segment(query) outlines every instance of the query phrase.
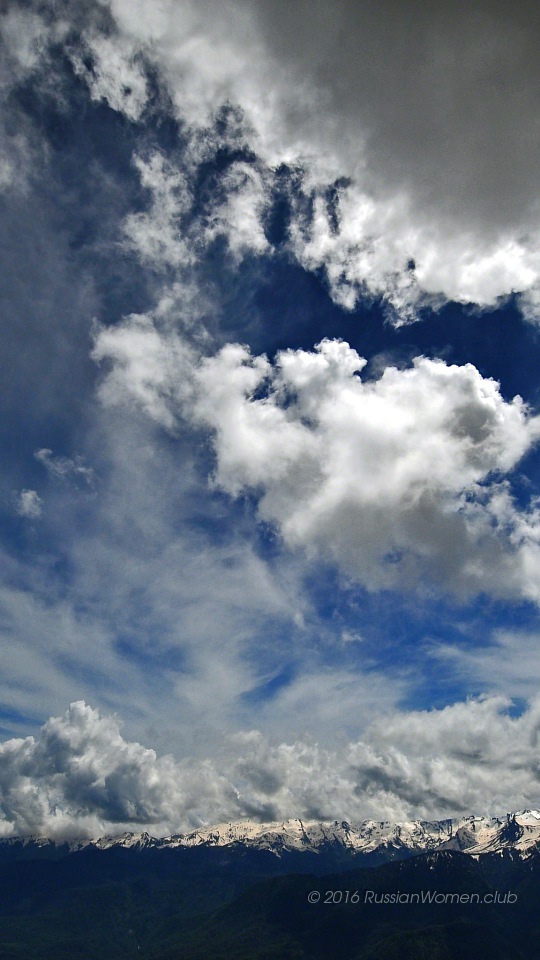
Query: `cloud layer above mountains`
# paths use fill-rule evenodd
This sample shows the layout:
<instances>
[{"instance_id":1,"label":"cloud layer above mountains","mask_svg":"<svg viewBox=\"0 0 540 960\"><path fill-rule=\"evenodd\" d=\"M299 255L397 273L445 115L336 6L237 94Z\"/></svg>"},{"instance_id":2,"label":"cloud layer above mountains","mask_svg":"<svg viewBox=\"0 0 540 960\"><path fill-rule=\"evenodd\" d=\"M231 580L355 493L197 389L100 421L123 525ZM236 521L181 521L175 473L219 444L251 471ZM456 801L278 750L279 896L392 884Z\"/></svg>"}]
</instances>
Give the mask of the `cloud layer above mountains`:
<instances>
[{"instance_id":1,"label":"cloud layer above mountains","mask_svg":"<svg viewBox=\"0 0 540 960\"><path fill-rule=\"evenodd\" d=\"M307 819L406 819L478 813L504 813L511 803L521 808L535 802L539 778L537 751L539 716L537 705L516 720L509 717L505 697L492 697L435 711L397 714L369 727L363 739L331 752L301 741L270 745L258 731L245 732L224 742L222 761L176 761L123 738L117 718L102 716L83 702L73 703L64 716L48 719L38 737L8 741L0 746L0 836L37 835L64 838L120 834L124 829L147 829L157 835L184 832L197 826L248 817L272 821L296 817Z\"/></svg>"}]
</instances>

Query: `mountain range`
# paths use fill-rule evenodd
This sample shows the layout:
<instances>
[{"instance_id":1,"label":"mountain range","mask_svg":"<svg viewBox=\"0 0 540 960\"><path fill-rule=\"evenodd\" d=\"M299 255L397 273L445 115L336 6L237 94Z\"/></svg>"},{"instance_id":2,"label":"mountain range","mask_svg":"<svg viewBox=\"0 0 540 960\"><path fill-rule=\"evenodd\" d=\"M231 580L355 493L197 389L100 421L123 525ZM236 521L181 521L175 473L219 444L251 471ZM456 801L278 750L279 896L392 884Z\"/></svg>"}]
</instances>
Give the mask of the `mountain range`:
<instances>
[{"instance_id":1,"label":"mountain range","mask_svg":"<svg viewBox=\"0 0 540 960\"><path fill-rule=\"evenodd\" d=\"M397 822L366 820L357 823L293 819L268 823L246 820L199 828L189 833L157 838L146 833L125 833L118 836L66 841L37 837L17 837L0 840L0 860L39 853L54 858L90 848L101 850L115 849L177 850L222 848L232 850L239 848L252 851L267 851L280 858L293 853L324 855L332 851L353 858L362 856L385 861L429 852L457 850L474 856L511 849L525 857L540 849L540 810L525 810L494 817L466 817L429 821L417 820Z\"/></svg>"},{"instance_id":2,"label":"mountain range","mask_svg":"<svg viewBox=\"0 0 540 960\"><path fill-rule=\"evenodd\" d=\"M26 837L0 840L0 960L182 960L423 960L536 960L540 955L540 812L532 810L498 816L395 823L364 821L359 823L292 820L262 824L250 820L201 828L185 834L155 839L145 833L73 841Z\"/></svg>"}]
</instances>

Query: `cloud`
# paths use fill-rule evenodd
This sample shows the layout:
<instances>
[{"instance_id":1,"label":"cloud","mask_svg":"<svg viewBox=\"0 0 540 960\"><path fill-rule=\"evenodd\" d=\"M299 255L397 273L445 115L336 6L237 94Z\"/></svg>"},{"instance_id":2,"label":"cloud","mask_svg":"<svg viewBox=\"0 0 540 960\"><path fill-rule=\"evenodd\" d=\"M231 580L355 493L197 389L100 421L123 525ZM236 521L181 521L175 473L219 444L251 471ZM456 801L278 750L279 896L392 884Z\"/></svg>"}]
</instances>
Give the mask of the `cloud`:
<instances>
[{"instance_id":1,"label":"cloud","mask_svg":"<svg viewBox=\"0 0 540 960\"><path fill-rule=\"evenodd\" d=\"M48 151L44 140L29 117L20 109L12 95L17 85L32 76L36 77L43 65L44 51L54 32L58 39L62 32L61 27L47 26L41 17L30 10L18 9L14 7L0 16L0 48L2 53L0 69L0 90L2 94L2 105L0 111L0 193L26 193L33 173L46 164Z\"/></svg>"},{"instance_id":2,"label":"cloud","mask_svg":"<svg viewBox=\"0 0 540 960\"><path fill-rule=\"evenodd\" d=\"M131 740L112 721L83 706L50 725L34 744L12 747L16 758L31 757L8 803L7 831L102 831L142 822L164 831L235 816L387 816L523 805L535 797L535 707L512 719L505 700L489 699L428 713L396 714L395 705L408 692L393 646L384 677L361 660L371 640L358 587L354 626L310 609L306 574L337 566L342 579L372 590L413 590L419 605L426 591L540 601L540 505L520 506L512 497L513 472L538 438L538 419L517 397L511 402L475 368L419 358L409 368L374 371L345 343L325 340L312 350L281 351L272 361L235 342L218 351L231 325L237 278L229 271L247 257L291 258L312 272L324 271L333 298L349 310L362 298L384 297L395 325L449 298L485 305L516 291L527 319L537 320L539 298L536 185L538 104L531 94L539 70L519 4L511 24L503 7L448 14L427 4L388 4L389 18L372 2L322 4L116 0L112 4L40 5L43 17L20 11L5 20L10 66L0 77L3 91L31 80L52 151L59 145L47 120L67 107L67 94L49 57L60 41L75 71L74 103L97 146L80 195L73 174L88 143L74 126L77 149L31 180L46 152L29 122L7 146L0 170L21 243L8 277L16 307L7 425L31 409L40 429L16 431L31 451L72 434L84 456L61 457L45 447L35 454L51 481L32 559L9 560L9 585L2 590L2 700L23 725L83 696L127 718ZM507 689L493 661L501 654L511 693L534 696L517 664L519 642L501 638L485 652L459 650L475 688ZM43 503L25 476L10 481L21 517L38 518ZM97 312L108 322L93 328L102 409L87 401L96 373L87 356L88 317ZM192 760L162 761L135 741L171 744ZM94 135L98 117L119 135L109 153ZM235 741L222 732L252 727L259 716L264 733ZM269 225L278 205L283 239L273 247ZM13 197L19 176L32 189L31 204ZM28 223L51 227L28 249ZM94 498L80 495L93 481L93 468L101 483ZM110 107L85 111L83 80L91 100ZM490 732L512 745L497 757ZM367 644L353 644L358 621ZM29 344L40 322L40 350ZM58 350L42 347L50 334Z\"/></svg>"},{"instance_id":3,"label":"cloud","mask_svg":"<svg viewBox=\"0 0 540 960\"><path fill-rule=\"evenodd\" d=\"M107 360L112 367L100 385L99 394L105 405L119 404L129 398L152 419L171 431L176 424L175 407L182 402L189 385L187 381L193 365L193 354L188 344L174 336L169 340L161 337L151 317L144 315L132 315L118 328L95 328L95 343L92 356L97 363Z\"/></svg>"},{"instance_id":4,"label":"cloud","mask_svg":"<svg viewBox=\"0 0 540 960\"><path fill-rule=\"evenodd\" d=\"M506 403L494 381L482 377L473 365L457 366L418 357L409 369L386 368L379 380L361 380L360 372L366 363L345 342L323 341L314 352L289 350L279 353L273 366L263 357L251 357L246 348L230 344L214 357L203 360L194 377L200 390L194 416L213 429L216 458L215 482L234 497L250 489L259 495L259 517L277 525L286 543L337 563L345 573L371 589L409 585L425 580L462 593L486 590L497 595L527 595L538 598L538 559L536 555L536 507L528 514L515 509L504 479L538 439L539 423L518 398Z\"/></svg>"},{"instance_id":5,"label":"cloud","mask_svg":"<svg viewBox=\"0 0 540 960\"><path fill-rule=\"evenodd\" d=\"M460 682L470 689L479 688L492 690L517 698L529 699L535 697L540 679L540 647L538 633L519 630L497 629L489 637L486 642L466 643L453 645L442 643L429 643L426 648L428 655L441 665L446 672L450 672L459 678Z\"/></svg>"},{"instance_id":6,"label":"cloud","mask_svg":"<svg viewBox=\"0 0 540 960\"><path fill-rule=\"evenodd\" d=\"M265 821L291 817L360 820L370 816L389 820L467 814L499 813L534 803L540 775L537 757L539 720L538 705L531 704L520 717L510 717L505 697L490 697L458 703L440 710L390 714L370 726L362 739L329 752L312 742L293 741L272 744L255 730L225 739L220 760L176 760L123 737L118 718L102 715L81 701L72 704L64 716L48 719L36 737L10 740L0 745L0 830L4 836L34 834L61 837L93 836L145 828L160 834L182 831L202 824L251 816Z\"/></svg>"},{"instance_id":7,"label":"cloud","mask_svg":"<svg viewBox=\"0 0 540 960\"><path fill-rule=\"evenodd\" d=\"M42 515L43 502L35 490L22 489L17 498L16 509L19 516L31 519L37 519Z\"/></svg>"},{"instance_id":8,"label":"cloud","mask_svg":"<svg viewBox=\"0 0 540 960\"><path fill-rule=\"evenodd\" d=\"M4 742L0 749L0 806L2 811L4 835L35 834L53 836L93 836L107 829L117 833L128 826L152 824L162 830L166 824L187 822L196 802L190 787L192 777L186 765L176 764L170 756L157 757L155 752L122 737L118 720L113 717L104 717L81 701L72 704L64 716L50 719L43 727L37 740L32 737ZM214 783L206 784L204 767L198 767L198 781L205 799L209 800L213 788L221 786L219 775ZM227 795L226 784L222 794Z\"/></svg>"},{"instance_id":9,"label":"cloud","mask_svg":"<svg viewBox=\"0 0 540 960\"><path fill-rule=\"evenodd\" d=\"M358 772L357 788L359 795L364 791L375 799L379 794L391 803L391 796L406 809L429 810L501 810L528 798L524 805L532 804L539 776L536 748L538 732L538 704L532 703L520 717L513 718L507 713L511 702L502 695L456 703L441 710L413 711L375 721L364 742L351 746L349 760Z\"/></svg>"},{"instance_id":10,"label":"cloud","mask_svg":"<svg viewBox=\"0 0 540 960\"><path fill-rule=\"evenodd\" d=\"M98 332L93 357L113 363L100 388L103 402L135 404L161 425L174 431L183 418L212 430L216 462L214 483L235 498L247 492L257 495L259 519L276 526L288 547L304 549L308 555L337 563L345 575L373 590L430 585L467 597L483 591L497 596L539 598L538 507L520 508L514 503L507 478L539 438L539 421L517 396L510 402L504 400L495 381L483 377L473 365L458 366L420 357L408 369L386 368L377 380L360 378L366 362L345 342L325 340L312 351L279 351L274 364L238 344L229 344L213 356L202 358L175 333L161 332L151 317L129 318L116 329Z\"/></svg>"},{"instance_id":11,"label":"cloud","mask_svg":"<svg viewBox=\"0 0 540 960\"><path fill-rule=\"evenodd\" d=\"M489 307L511 294L518 294L525 316L535 323L540 285L536 184L539 155L534 131L540 118L535 91L538 80L535 38L539 24L525 0L507 10L500 4L460 5L454 16L424 0L405 5L389 0L384 15L374 0L335 0L330 23L326 4L301 1L288 9L278 0L263 5L246 0L225 3L167 0L159 5L112 0L94 7L81 4L72 23L49 8L46 16L16 9L3 18L11 69L8 85L29 74L45 85L51 44L64 41L72 26L67 52L93 100L103 100L133 123L143 123L148 109L156 110L149 87L149 70L161 88L160 109L170 109L182 124L191 164L224 141L216 121L226 109L237 118L226 135L249 152L250 160L237 160L222 179L226 197L213 204L198 232L205 242L222 233L236 261L247 253L268 253L271 246L263 230L277 192L276 170L291 172L286 250L308 270L325 271L332 296L347 309L364 297L384 298L390 319L397 324L414 320L425 306L436 307L448 299ZM147 264L175 267L188 263L193 253L185 222L186 157L169 165L155 155L137 159L144 185L154 193L153 213L134 213L126 219L126 238ZM0 178L10 185L20 175L21 157L31 157L30 138L18 136L0 163Z\"/></svg>"},{"instance_id":12,"label":"cloud","mask_svg":"<svg viewBox=\"0 0 540 960\"><path fill-rule=\"evenodd\" d=\"M242 161L232 164L220 181L220 190L224 192L226 199L213 210L211 222L206 232L206 243L221 234L226 238L230 252L238 263L246 253L258 255L271 252L270 245L265 235L263 227L264 216L269 206L271 178L267 176L269 183L265 184L265 179L255 167Z\"/></svg>"},{"instance_id":13,"label":"cloud","mask_svg":"<svg viewBox=\"0 0 540 960\"><path fill-rule=\"evenodd\" d=\"M71 54L72 63L76 74L86 81L92 100L105 100L111 109L124 113L131 121L139 121L146 105L148 97L148 87L142 55L129 44L125 38L111 37L88 33L85 38L85 46L83 50L74 50Z\"/></svg>"},{"instance_id":14,"label":"cloud","mask_svg":"<svg viewBox=\"0 0 540 960\"><path fill-rule=\"evenodd\" d=\"M152 59L177 115L195 138L226 103L237 106L244 116L243 132L269 181L280 163L302 172L299 185L309 202L293 208L288 250L308 269L325 269L334 299L349 308L364 295L386 298L394 323L412 320L423 307L451 299L486 307L515 292L523 294L526 317L536 320L534 305L540 285L536 185L539 156L535 131L540 117L535 91L538 80L536 45L539 23L526 0L507 8L498 3L460 4L452 14L424 0L405 5L392 0L383 9L372 0L336 0L331 9L320 0L286 5L280 0L261 5L248 0L225 3L166 0L157 7L149 1L110 0L119 35L99 41L92 26L93 47L106 46L107 56L96 55L89 81L91 96L101 95L130 119L140 117L145 93L139 72L132 77L137 56ZM234 253L248 248L246 228L259 251L263 249L260 213L262 197L251 170L249 190L226 209ZM332 212L328 212L328 189L340 182Z\"/></svg>"},{"instance_id":15,"label":"cloud","mask_svg":"<svg viewBox=\"0 0 540 960\"><path fill-rule=\"evenodd\" d=\"M301 572L285 557L264 556L251 523L202 483L196 460L205 452L189 431L176 431L173 442L138 412L99 406L85 441L85 463L92 463L100 480L91 497L71 471L48 485L43 521L34 525L31 555L21 557L6 543L0 557L5 580L0 591L0 695L6 711L1 724L4 731L29 729L29 717L47 717L61 704L86 697L104 710L118 710L142 741L151 727L152 745L174 742L178 748L201 755L224 731L252 718L258 706L243 701L292 653L291 635L298 632L293 619L310 610L301 586Z\"/></svg>"},{"instance_id":16,"label":"cloud","mask_svg":"<svg viewBox=\"0 0 540 960\"><path fill-rule=\"evenodd\" d=\"M0 16L2 44L9 59L10 72L6 63L2 75L3 85L10 85L38 68L51 38L58 39L65 35L67 23L61 21L47 18L32 10L14 4L10 10Z\"/></svg>"},{"instance_id":17,"label":"cloud","mask_svg":"<svg viewBox=\"0 0 540 960\"><path fill-rule=\"evenodd\" d=\"M89 486L93 485L94 479L94 473L93 469L84 465L84 458L78 455L73 458L69 458L58 456L54 456L51 450L47 448L42 448L34 452L35 459L43 465L49 475L54 479L62 481L69 479L82 482Z\"/></svg>"},{"instance_id":18,"label":"cloud","mask_svg":"<svg viewBox=\"0 0 540 960\"><path fill-rule=\"evenodd\" d=\"M186 218L192 203L190 186L183 172L177 169L159 153L155 152L146 159L136 156L133 161L139 173L142 186L150 193L151 203L147 211L128 215L124 223L124 231L127 245L136 250L142 262L161 269L168 267L176 268L194 265L194 252L185 235Z\"/></svg>"}]
</instances>

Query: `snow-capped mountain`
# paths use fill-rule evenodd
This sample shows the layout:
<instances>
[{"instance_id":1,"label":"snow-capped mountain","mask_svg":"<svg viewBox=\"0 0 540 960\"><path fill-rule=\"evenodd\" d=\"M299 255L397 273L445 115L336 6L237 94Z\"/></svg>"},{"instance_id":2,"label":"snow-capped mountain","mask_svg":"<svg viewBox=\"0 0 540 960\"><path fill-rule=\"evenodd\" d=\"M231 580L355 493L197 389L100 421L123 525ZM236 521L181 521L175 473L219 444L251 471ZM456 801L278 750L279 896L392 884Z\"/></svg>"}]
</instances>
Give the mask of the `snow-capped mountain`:
<instances>
[{"instance_id":1,"label":"snow-capped mountain","mask_svg":"<svg viewBox=\"0 0 540 960\"><path fill-rule=\"evenodd\" d=\"M353 823L345 821L286 820L274 823L259 823L250 819L200 828L189 833L157 838L145 833L126 833L121 836L79 841L68 843L39 838L11 838L0 842L0 846L35 844L43 850L56 846L72 852L90 847L105 850L116 848L139 850L151 849L230 848L266 851L280 857L286 854L307 852L317 854L332 849L347 854L377 854L384 860L443 850L456 850L476 856L511 849L525 857L540 850L540 810L526 810L497 817L466 817L444 820L409 820L398 823L370 820Z\"/></svg>"},{"instance_id":2,"label":"snow-capped mountain","mask_svg":"<svg viewBox=\"0 0 540 960\"><path fill-rule=\"evenodd\" d=\"M160 842L174 847L215 846L228 847L239 844L246 847L269 850L277 855L287 851L308 851L315 853L330 846L337 847L356 853L386 853L389 857L406 853L421 853L442 850L457 850L474 855L511 848L524 855L540 848L540 811L528 810L497 817L468 817L435 821L405 821L397 823L368 820L359 823L303 821L299 819L263 824L251 821L223 824L197 830L188 834L166 838Z\"/></svg>"},{"instance_id":3,"label":"snow-capped mountain","mask_svg":"<svg viewBox=\"0 0 540 960\"><path fill-rule=\"evenodd\" d=\"M102 850L120 848L138 851L153 849L207 849L216 848L264 851L278 857L298 853L322 854L332 850L345 856L374 855L381 861L406 857L411 855L448 850L460 851L475 856L513 849L523 858L540 851L540 810L527 810L491 818L474 816L436 821L411 820L397 823L370 820L354 823L343 821L324 822L295 819L279 822L267 823L245 820L200 828L189 833L160 838L153 837L147 833L126 833L121 836L79 841L68 843L39 838L11 838L0 842L0 847L33 845L44 853L49 849L60 848L67 853L91 847Z\"/></svg>"}]
</instances>

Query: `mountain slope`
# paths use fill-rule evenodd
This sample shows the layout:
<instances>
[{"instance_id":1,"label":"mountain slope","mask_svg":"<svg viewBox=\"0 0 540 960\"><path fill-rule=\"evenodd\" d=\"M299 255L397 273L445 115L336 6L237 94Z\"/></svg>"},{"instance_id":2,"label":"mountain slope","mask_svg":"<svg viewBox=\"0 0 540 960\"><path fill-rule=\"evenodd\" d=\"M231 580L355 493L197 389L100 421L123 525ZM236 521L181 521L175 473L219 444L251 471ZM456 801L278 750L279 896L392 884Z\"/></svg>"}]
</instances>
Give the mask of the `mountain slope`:
<instances>
[{"instance_id":1,"label":"mountain slope","mask_svg":"<svg viewBox=\"0 0 540 960\"><path fill-rule=\"evenodd\" d=\"M539 936L536 904L540 888L540 861L528 862L507 855L508 875L512 875L515 903L455 903L455 896L495 896L496 889L490 881L488 861L501 856L487 854L478 861L459 852L449 851L412 858L374 868L321 877L286 877L267 879L253 886L208 918L207 922L153 956L154 960L259 960L298 958L306 960L416 960L530 960L538 956ZM399 892L403 894L451 894L451 902L386 903L373 901ZM358 895L353 901L335 903L328 895L347 890ZM315 904L309 902L309 894L318 891L322 898ZM504 897L509 888L498 891Z\"/></svg>"},{"instance_id":2,"label":"mountain slope","mask_svg":"<svg viewBox=\"0 0 540 960\"><path fill-rule=\"evenodd\" d=\"M103 846L89 843L59 859L22 860L0 864L0 960L130 960L133 956L143 960L291 960L376 960L385 956L405 958L423 956L473 960L461 941L476 945L475 960L523 960L540 956L540 935L537 908L540 892L540 854L532 852L526 857L511 848L473 856L454 850L441 850L359 869L369 855L355 854L348 861L349 869L325 873L320 868L331 858L324 853L290 851L279 856L267 849L255 849L236 841L228 846L175 846L121 841ZM365 892L445 890L479 894L510 889L519 893L518 904L468 905L365 903ZM347 890L358 893L353 902L336 902L326 893ZM287 873L290 863L320 867L312 872ZM321 894L318 905L309 902L307 896L313 889Z\"/></svg>"},{"instance_id":3,"label":"mountain slope","mask_svg":"<svg viewBox=\"0 0 540 960\"><path fill-rule=\"evenodd\" d=\"M323 859L332 855L343 862L360 855L368 862L375 863L438 850L458 850L475 856L512 848L524 857L540 849L540 811L523 811L498 817L467 817L434 821L406 821L398 823L368 820L357 823L343 821L323 822L296 819L274 823L262 823L246 820L197 829L190 833L161 838L155 838L145 833L71 842L55 841L45 838L8 838L0 841L0 863L24 859L56 859L87 849L105 850L118 849L138 851L158 850L205 850L216 849L266 852L278 858L309 854Z\"/></svg>"}]
</instances>

